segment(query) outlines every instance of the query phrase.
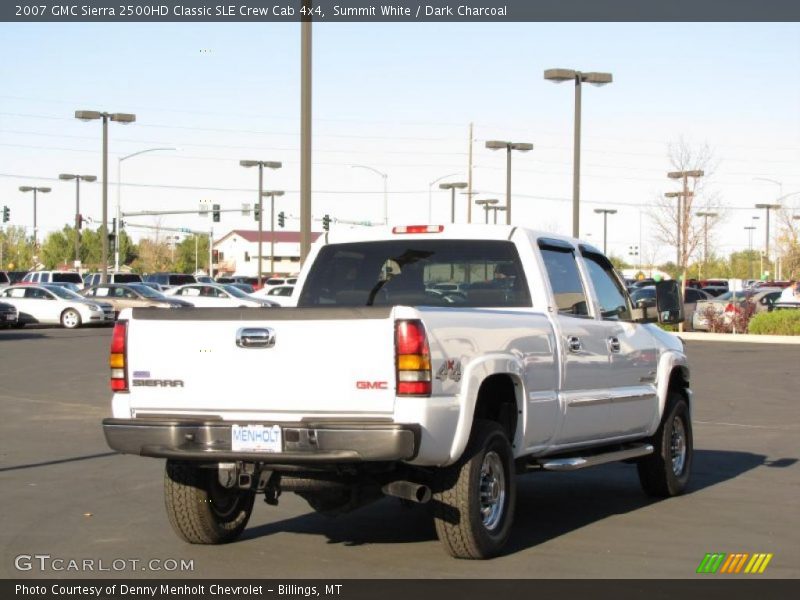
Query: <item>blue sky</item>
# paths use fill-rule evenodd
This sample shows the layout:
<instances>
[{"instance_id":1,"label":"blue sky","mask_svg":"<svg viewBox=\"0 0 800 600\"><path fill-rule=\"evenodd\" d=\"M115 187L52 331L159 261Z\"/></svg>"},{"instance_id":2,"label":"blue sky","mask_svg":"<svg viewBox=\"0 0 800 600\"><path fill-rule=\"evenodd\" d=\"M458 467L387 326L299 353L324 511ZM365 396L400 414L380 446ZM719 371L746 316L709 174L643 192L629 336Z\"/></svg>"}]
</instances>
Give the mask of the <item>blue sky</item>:
<instances>
[{"instance_id":1,"label":"blue sky","mask_svg":"<svg viewBox=\"0 0 800 600\"><path fill-rule=\"evenodd\" d=\"M388 173L391 221L416 222L427 220L430 181L453 172L466 176L468 123L475 123L474 187L488 197L504 197L504 156L482 148L487 138L534 142L534 152L514 156L514 211L516 224L568 233L570 229L573 97L571 84L557 86L541 79L544 68L562 67L613 72L615 83L601 88L585 87L583 98L582 234L600 244L603 222L591 210L605 204L620 210L610 221L609 250L622 256L639 238L640 211L675 185L666 179L668 144L682 136L693 144L709 143L719 165L706 185L728 209L714 236L722 252L743 248L748 242L742 229L756 213L745 208L777 196L777 186L753 178L764 177L782 181L784 193L800 190L800 32L798 24L555 24L551 23L453 24L321 24L314 28L314 215L361 221L382 219L382 180L376 175L349 165L363 164ZM11 206L13 223L32 226L31 198L16 191L23 184L51 185L53 192L38 203L41 235L72 220L75 186L46 180L66 171L100 175L100 125L71 118L79 108L137 113L137 123L126 127L111 124L110 182L116 182L116 157L155 146L177 147L178 151L146 154L123 163L122 210L193 209L203 199L234 209L255 199L256 173L237 166L241 157L283 161L285 168L270 174L265 187L288 190L279 207L291 215L299 215L299 24L7 24L0 27L0 152L0 204ZM85 214L100 217L100 188L96 184L81 191ZM161 217L160 224L208 230L209 220L191 216ZM434 221L446 221L450 208L446 192L432 192ZM230 213L214 231L254 227L254 220ZM651 232L646 214L641 220L645 245ZM153 225L155 218L141 217L129 221Z\"/></svg>"}]
</instances>

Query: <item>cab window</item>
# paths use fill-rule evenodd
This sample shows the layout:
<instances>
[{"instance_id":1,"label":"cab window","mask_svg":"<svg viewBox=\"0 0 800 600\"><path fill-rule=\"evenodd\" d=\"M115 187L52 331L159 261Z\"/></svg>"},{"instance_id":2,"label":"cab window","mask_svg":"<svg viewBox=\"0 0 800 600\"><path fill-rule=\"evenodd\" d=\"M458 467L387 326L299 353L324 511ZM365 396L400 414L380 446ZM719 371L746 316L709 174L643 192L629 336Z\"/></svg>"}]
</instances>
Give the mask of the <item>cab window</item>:
<instances>
[{"instance_id":1,"label":"cab window","mask_svg":"<svg viewBox=\"0 0 800 600\"><path fill-rule=\"evenodd\" d=\"M584 317L588 317L589 313L587 299L578 269L573 247L560 244L551 244L546 241L540 240L539 245L558 312L565 315Z\"/></svg>"},{"instance_id":2,"label":"cab window","mask_svg":"<svg viewBox=\"0 0 800 600\"><path fill-rule=\"evenodd\" d=\"M631 320L630 308L627 298L610 262L605 256L591 252L583 250L582 254L600 306L602 319L619 320Z\"/></svg>"}]
</instances>

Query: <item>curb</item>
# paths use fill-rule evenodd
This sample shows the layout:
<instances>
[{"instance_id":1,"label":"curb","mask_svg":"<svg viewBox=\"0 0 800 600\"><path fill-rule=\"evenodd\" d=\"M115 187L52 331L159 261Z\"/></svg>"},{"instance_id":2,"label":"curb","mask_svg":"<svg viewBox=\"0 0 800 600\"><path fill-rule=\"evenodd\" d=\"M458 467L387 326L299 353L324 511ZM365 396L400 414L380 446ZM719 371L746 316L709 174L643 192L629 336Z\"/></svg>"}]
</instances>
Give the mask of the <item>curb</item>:
<instances>
[{"instance_id":1,"label":"curb","mask_svg":"<svg viewBox=\"0 0 800 600\"><path fill-rule=\"evenodd\" d=\"M674 332L678 337L685 341L729 342L765 344L800 345L800 336L764 335L742 334L708 333L700 332Z\"/></svg>"}]
</instances>

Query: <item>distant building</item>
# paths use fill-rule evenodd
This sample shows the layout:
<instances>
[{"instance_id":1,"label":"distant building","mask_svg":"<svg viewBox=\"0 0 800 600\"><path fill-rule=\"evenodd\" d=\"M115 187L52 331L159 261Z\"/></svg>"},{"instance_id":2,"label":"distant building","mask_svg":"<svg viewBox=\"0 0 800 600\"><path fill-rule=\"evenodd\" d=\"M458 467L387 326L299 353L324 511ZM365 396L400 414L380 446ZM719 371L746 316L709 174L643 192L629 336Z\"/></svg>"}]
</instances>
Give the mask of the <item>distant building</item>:
<instances>
[{"instance_id":1,"label":"distant building","mask_svg":"<svg viewBox=\"0 0 800 600\"><path fill-rule=\"evenodd\" d=\"M232 230L213 244L213 270L218 274L231 274L251 276L258 276L258 231L250 230ZM265 231L261 233L262 249L262 271L263 275L297 273L300 269L300 231L279 231L273 232ZM270 270L270 255L273 236L275 249L274 270ZM311 242L315 241L321 234L317 232L311 232Z\"/></svg>"}]
</instances>

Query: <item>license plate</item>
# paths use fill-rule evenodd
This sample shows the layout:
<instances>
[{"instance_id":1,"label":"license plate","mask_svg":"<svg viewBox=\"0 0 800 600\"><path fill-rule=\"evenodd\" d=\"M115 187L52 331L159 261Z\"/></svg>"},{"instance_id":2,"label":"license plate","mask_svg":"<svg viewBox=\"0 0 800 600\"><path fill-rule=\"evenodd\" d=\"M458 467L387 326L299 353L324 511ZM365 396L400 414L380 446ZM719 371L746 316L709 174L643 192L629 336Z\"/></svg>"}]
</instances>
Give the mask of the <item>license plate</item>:
<instances>
[{"instance_id":1,"label":"license plate","mask_svg":"<svg viewBox=\"0 0 800 600\"><path fill-rule=\"evenodd\" d=\"M232 430L231 445L232 451L259 452L277 453L282 451L282 432L278 425L269 426L259 425L233 425Z\"/></svg>"}]
</instances>

